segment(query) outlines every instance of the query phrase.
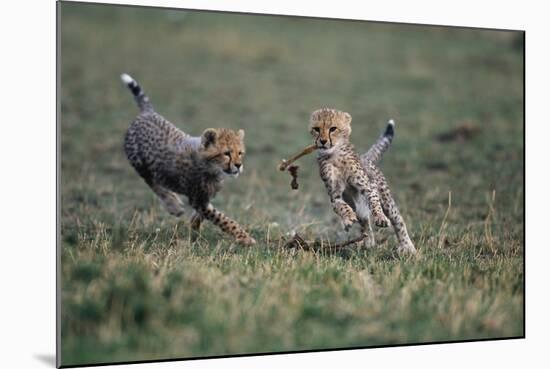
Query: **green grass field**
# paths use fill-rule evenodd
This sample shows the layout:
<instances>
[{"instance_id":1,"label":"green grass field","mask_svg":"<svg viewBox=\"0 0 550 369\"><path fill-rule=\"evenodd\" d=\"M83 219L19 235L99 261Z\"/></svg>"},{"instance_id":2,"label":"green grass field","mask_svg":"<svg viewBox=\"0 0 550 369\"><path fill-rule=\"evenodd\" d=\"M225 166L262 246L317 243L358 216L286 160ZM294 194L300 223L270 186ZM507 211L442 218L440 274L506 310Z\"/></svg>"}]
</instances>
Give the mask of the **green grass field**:
<instances>
[{"instance_id":1,"label":"green grass field","mask_svg":"<svg viewBox=\"0 0 550 369\"><path fill-rule=\"evenodd\" d=\"M62 365L205 356L521 336L523 332L524 155L523 150L523 45L521 33L276 17L169 11L62 3L61 8L61 223ZM175 219L162 209L160 203L127 162L122 148L123 134L138 111L131 96L118 78L125 71L139 80L159 112L192 135L208 127L245 128L247 152L244 175L228 182L213 203L247 227L259 242L254 248L242 248L206 222L197 241L191 243L187 220ZM287 250L281 247L288 232L295 230L307 238L340 239L344 236L321 183L313 154L301 160L300 190L290 191L290 176L275 170L279 160L310 143L307 127L310 111L328 105L353 114L352 141L362 153L374 142L390 117L397 121L396 138L381 163L419 252L416 258L401 258L395 253L396 240L390 229L376 231L378 249L350 249L336 253Z\"/></svg>"}]
</instances>

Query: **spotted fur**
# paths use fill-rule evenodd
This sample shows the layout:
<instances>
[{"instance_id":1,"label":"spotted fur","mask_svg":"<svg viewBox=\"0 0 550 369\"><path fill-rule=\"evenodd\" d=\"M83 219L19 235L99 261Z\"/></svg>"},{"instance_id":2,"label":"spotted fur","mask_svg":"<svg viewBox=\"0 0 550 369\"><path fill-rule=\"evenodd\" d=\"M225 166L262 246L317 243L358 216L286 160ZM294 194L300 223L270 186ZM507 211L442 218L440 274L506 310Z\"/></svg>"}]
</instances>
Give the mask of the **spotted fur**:
<instances>
[{"instance_id":1,"label":"spotted fur","mask_svg":"<svg viewBox=\"0 0 550 369\"><path fill-rule=\"evenodd\" d=\"M124 147L127 157L131 164L162 202L169 213L178 217L184 214L183 203L179 195L186 196L190 206L195 210L191 219L191 229L198 230L203 220L207 219L235 238L239 242L249 245L256 243L254 239L235 221L213 207L210 201L221 189L225 177L237 177L243 170L242 160L245 154L244 137L244 130L235 131L224 128L207 128L200 137L194 137L182 131L155 111L149 99L135 80L124 73L121 78L135 97L140 113L131 124L125 136Z\"/></svg>"},{"instance_id":2,"label":"spotted fur","mask_svg":"<svg viewBox=\"0 0 550 369\"><path fill-rule=\"evenodd\" d=\"M398 250L406 252L415 253L415 248L408 235L406 226L391 194L386 179L376 164L391 143L394 133L394 123L390 121L384 133L368 152L359 157L349 139L351 132L351 114L333 109L324 108L314 111L311 116L309 130L319 150L317 160L319 165L321 178L325 184L335 213L341 218L344 228L348 231L357 221L361 226L362 232L368 236L367 245L374 246L374 239L370 222L371 215L377 227L388 227L388 219L393 227L399 243Z\"/></svg>"}]
</instances>

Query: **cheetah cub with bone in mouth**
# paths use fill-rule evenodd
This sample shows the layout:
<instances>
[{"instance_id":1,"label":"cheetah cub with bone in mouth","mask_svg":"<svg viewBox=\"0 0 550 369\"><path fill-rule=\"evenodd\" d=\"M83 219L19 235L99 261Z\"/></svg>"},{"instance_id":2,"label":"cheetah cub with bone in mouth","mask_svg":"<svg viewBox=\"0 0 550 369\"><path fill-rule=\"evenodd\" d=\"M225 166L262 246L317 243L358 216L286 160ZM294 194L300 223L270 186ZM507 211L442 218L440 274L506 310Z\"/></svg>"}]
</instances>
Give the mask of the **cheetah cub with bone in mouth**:
<instances>
[{"instance_id":1,"label":"cheetah cub with bone in mouth","mask_svg":"<svg viewBox=\"0 0 550 369\"><path fill-rule=\"evenodd\" d=\"M416 253L415 248L408 235L406 226L391 194L386 179L375 163L391 141L391 137L384 141L383 137L366 153L360 157L355 151L349 140L351 132L351 122L352 118L349 113L327 108L314 111L311 115L309 128L318 150L317 160L319 165L320 175L327 189L334 212L341 218L344 227L347 232L357 221L361 226L362 233L368 236L366 245L373 246L374 242L370 220L371 214L376 227L387 227L389 218L399 242L398 252ZM393 137L393 121L390 121L389 128Z\"/></svg>"},{"instance_id":2,"label":"cheetah cub with bone in mouth","mask_svg":"<svg viewBox=\"0 0 550 369\"><path fill-rule=\"evenodd\" d=\"M243 170L242 161L245 153L244 138L244 130L235 131L224 128L207 128L199 138L185 133L155 111L151 103L137 82L127 74L122 74L121 79L133 94L139 108L140 112L129 127L125 137L124 148L130 163L160 199L170 214L180 217L184 212L183 204L178 194L185 195L194 211L191 220L191 229L198 230L203 219L209 220L243 244L250 245L257 243L236 221L228 217L214 207L210 201L220 190L225 177L237 177Z\"/></svg>"}]
</instances>

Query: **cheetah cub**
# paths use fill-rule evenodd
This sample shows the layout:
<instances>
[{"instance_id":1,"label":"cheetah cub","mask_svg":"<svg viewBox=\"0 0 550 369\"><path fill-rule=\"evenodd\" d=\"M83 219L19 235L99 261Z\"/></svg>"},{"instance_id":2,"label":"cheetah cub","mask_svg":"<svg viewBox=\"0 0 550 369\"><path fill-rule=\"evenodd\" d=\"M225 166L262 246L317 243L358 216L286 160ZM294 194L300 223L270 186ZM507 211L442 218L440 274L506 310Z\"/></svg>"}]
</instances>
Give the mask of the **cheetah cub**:
<instances>
[{"instance_id":1,"label":"cheetah cub","mask_svg":"<svg viewBox=\"0 0 550 369\"><path fill-rule=\"evenodd\" d=\"M412 253L416 251L414 246L408 235L406 226L391 194L385 177L375 164L391 142L393 135L393 124L391 120L385 133L368 152L359 157L349 140L351 132L351 124L352 116L348 113L333 109L325 108L314 111L311 115L309 130L318 149L318 161L321 177L327 189L334 212L341 218L345 230L348 231L356 221L361 225L362 234L367 235L367 245L374 246L374 238L370 221L371 215L376 227L387 227L389 218L399 242L398 251Z\"/></svg>"},{"instance_id":2,"label":"cheetah cub","mask_svg":"<svg viewBox=\"0 0 550 369\"><path fill-rule=\"evenodd\" d=\"M127 157L134 168L160 199L169 213L179 217L185 212L179 194L186 196L194 212L191 218L191 226L193 230L198 230L204 218L209 220L243 244L250 245L257 243L238 223L213 207L210 201L220 190L225 177L237 177L243 170L242 162L245 151L243 130L235 131L224 128L207 128L199 138L185 133L155 111L149 99L135 80L127 74L122 74L121 79L133 94L141 113L131 123L125 136L124 147Z\"/></svg>"}]
</instances>

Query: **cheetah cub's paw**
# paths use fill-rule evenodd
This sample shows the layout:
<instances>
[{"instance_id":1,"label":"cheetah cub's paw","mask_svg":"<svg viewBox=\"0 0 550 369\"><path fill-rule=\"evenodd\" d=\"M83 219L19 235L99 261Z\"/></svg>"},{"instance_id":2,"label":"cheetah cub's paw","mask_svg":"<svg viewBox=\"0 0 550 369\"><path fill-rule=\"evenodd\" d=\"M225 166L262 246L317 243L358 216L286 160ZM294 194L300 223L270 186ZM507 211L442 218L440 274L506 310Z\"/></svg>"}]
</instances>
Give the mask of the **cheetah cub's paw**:
<instances>
[{"instance_id":1,"label":"cheetah cub's paw","mask_svg":"<svg viewBox=\"0 0 550 369\"><path fill-rule=\"evenodd\" d=\"M174 204L167 204L165 207L166 209L169 213L170 214L176 217L182 217L185 213L185 212L182 206L178 206Z\"/></svg>"},{"instance_id":2,"label":"cheetah cub's paw","mask_svg":"<svg viewBox=\"0 0 550 369\"><path fill-rule=\"evenodd\" d=\"M180 197L173 193L165 194L163 198L161 198L163 204L166 210L172 215L178 217L182 217L184 214L184 205Z\"/></svg>"},{"instance_id":3,"label":"cheetah cub's paw","mask_svg":"<svg viewBox=\"0 0 550 369\"><path fill-rule=\"evenodd\" d=\"M384 228L388 227L389 223L389 221L386 216L382 214L379 214L374 216L374 223L377 227Z\"/></svg>"},{"instance_id":4,"label":"cheetah cub's paw","mask_svg":"<svg viewBox=\"0 0 550 369\"><path fill-rule=\"evenodd\" d=\"M237 238L237 242L244 246L252 246L257 244L256 240L250 236L246 235L244 235Z\"/></svg>"},{"instance_id":5,"label":"cheetah cub's paw","mask_svg":"<svg viewBox=\"0 0 550 369\"><path fill-rule=\"evenodd\" d=\"M342 218L342 223L345 231L348 232L357 221L358 223L358 220L355 214L350 214L350 215L344 218Z\"/></svg>"},{"instance_id":6,"label":"cheetah cub's paw","mask_svg":"<svg viewBox=\"0 0 550 369\"><path fill-rule=\"evenodd\" d=\"M401 244L400 244L397 249L398 253L402 255L412 255L416 254L417 251L412 242L406 242Z\"/></svg>"}]
</instances>

